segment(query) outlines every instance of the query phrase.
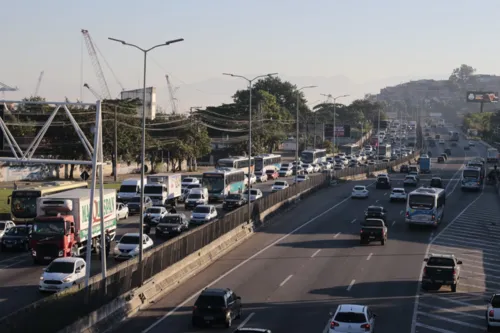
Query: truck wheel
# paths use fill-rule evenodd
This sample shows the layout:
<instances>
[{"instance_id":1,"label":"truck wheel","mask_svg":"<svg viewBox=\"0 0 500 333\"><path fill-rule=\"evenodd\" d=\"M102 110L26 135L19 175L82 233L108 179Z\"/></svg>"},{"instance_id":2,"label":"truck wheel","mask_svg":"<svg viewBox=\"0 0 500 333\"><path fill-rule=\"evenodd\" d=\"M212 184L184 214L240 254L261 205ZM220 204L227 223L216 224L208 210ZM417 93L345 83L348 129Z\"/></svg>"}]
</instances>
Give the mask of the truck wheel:
<instances>
[{"instance_id":1,"label":"truck wheel","mask_svg":"<svg viewBox=\"0 0 500 333\"><path fill-rule=\"evenodd\" d=\"M457 288L457 284L453 284L452 286L451 284L451 290L452 292L456 292Z\"/></svg>"},{"instance_id":2,"label":"truck wheel","mask_svg":"<svg viewBox=\"0 0 500 333\"><path fill-rule=\"evenodd\" d=\"M386 240L384 237L381 241L381 245L384 246L386 242Z\"/></svg>"}]
</instances>

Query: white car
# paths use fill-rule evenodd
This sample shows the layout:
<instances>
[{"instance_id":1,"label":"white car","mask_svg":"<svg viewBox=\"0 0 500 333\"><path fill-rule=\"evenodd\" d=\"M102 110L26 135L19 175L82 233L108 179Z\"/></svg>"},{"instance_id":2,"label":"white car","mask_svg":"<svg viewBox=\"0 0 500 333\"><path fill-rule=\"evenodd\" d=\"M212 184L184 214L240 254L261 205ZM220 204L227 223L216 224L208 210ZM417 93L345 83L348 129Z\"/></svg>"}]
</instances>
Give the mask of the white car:
<instances>
[{"instance_id":1,"label":"white car","mask_svg":"<svg viewBox=\"0 0 500 333\"><path fill-rule=\"evenodd\" d=\"M366 187L367 186L357 185L353 188L351 196L352 199L359 198L368 198L369 196L369 192Z\"/></svg>"},{"instance_id":2,"label":"white car","mask_svg":"<svg viewBox=\"0 0 500 333\"><path fill-rule=\"evenodd\" d=\"M474 147L475 146L475 142L473 141L469 141L468 145L470 146L468 147Z\"/></svg>"},{"instance_id":3,"label":"white car","mask_svg":"<svg viewBox=\"0 0 500 333\"><path fill-rule=\"evenodd\" d=\"M202 184L201 183L197 183L195 184L191 184L182 190L182 193L178 200L181 202L184 202L190 193L192 189L197 188L202 188Z\"/></svg>"},{"instance_id":4,"label":"white car","mask_svg":"<svg viewBox=\"0 0 500 333\"><path fill-rule=\"evenodd\" d=\"M293 173L293 169L289 168L282 168L278 171L279 177L287 177L292 175Z\"/></svg>"},{"instance_id":5,"label":"white car","mask_svg":"<svg viewBox=\"0 0 500 333\"><path fill-rule=\"evenodd\" d=\"M297 183L303 182L309 179L309 176L307 175L298 175L296 179L297 179Z\"/></svg>"},{"instance_id":6,"label":"white car","mask_svg":"<svg viewBox=\"0 0 500 333\"><path fill-rule=\"evenodd\" d=\"M272 186L272 192L276 192L280 190L283 190L289 187L289 185L287 181L276 181Z\"/></svg>"},{"instance_id":7,"label":"white car","mask_svg":"<svg viewBox=\"0 0 500 333\"><path fill-rule=\"evenodd\" d=\"M251 185L256 183L257 182L257 178L256 178L255 174L250 174L250 178L247 173L246 175L245 173L245 178L248 179L249 177L250 183Z\"/></svg>"},{"instance_id":8,"label":"white car","mask_svg":"<svg viewBox=\"0 0 500 333\"><path fill-rule=\"evenodd\" d=\"M123 235L116 245L114 249L114 256L115 260L127 260L135 257L139 255L139 251L140 237L139 233L127 233ZM150 249L154 246L153 240L147 235L143 235L143 251Z\"/></svg>"},{"instance_id":9,"label":"white car","mask_svg":"<svg viewBox=\"0 0 500 333\"><path fill-rule=\"evenodd\" d=\"M440 139L439 142L439 144L445 144L445 143L444 139Z\"/></svg>"},{"instance_id":10,"label":"white car","mask_svg":"<svg viewBox=\"0 0 500 333\"><path fill-rule=\"evenodd\" d=\"M168 214L168 212L166 208L161 206L152 206L154 207L147 208L144 214L144 218L148 217L154 222L159 222L162 218Z\"/></svg>"},{"instance_id":11,"label":"white car","mask_svg":"<svg viewBox=\"0 0 500 333\"><path fill-rule=\"evenodd\" d=\"M343 164L337 164L334 166L334 170L338 171L339 170L343 170L345 167L345 165Z\"/></svg>"},{"instance_id":12,"label":"white car","mask_svg":"<svg viewBox=\"0 0 500 333\"><path fill-rule=\"evenodd\" d=\"M303 167L305 172L309 174L309 173L313 173L314 169L312 165L310 164L304 164L302 165Z\"/></svg>"},{"instance_id":13,"label":"white car","mask_svg":"<svg viewBox=\"0 0 500 333\"><path fill-rule=\"evenodd\" d=\"M195 225L201 225L209 222L216 219L218 217L218 213L216 207L213 205L197 205L192 212L190 220L190 224Z\"/></svg>"},{"instance_id":14,"label":"white car","mask_svg":"<svg viewBox=\"0 0 500 333\"><path fill-rule=\"evenodd\" d=\"M14 222L10 221L0 221L0 238L2 238L6 231L7 231L15 226Z\"/></svg>"},{"instance_id":15,"label":"white car","mask_svg":"<svg viewBox=\"0 0 500 333\"><path fill-rule=\"evenodd\" d=\"M311 165L313 168L313 172L316 173L321 171L321 169L320 165L316 164L311 164Z\"/></svg>"},{"instance_id":16,"label":"white car","mask_svg":"<svg viewBox=\"0 0 500 333\"><path fill-rule=\"evenodd\" d=\"M127 219L129 215L129 210L127 205L122 203L117 203L116 214L117 221L118 220L123 219Z\"/></svg>"},{"instance_id":17,"label":"white car","mask_svg":"<svg viewBox=\"0 0 500 333\"><path fill-rule=\"evenodd\" d=\"M200 182L198 178L192 177L187 177L183 179L182 178L181 184L181 188L182 190L188 187L188 185L195 184L199 184Z\"/></svg>"},{"instance_id":18,"label":"white car","mask_svg":"<svg viewBox=\"0 0 500 333\"><path fill-rule=\"evenodd\" d=\"M393 188L393 189L390 195L390 202L397 201L406 201L407 198L407 194L404 188Z\"/></svg>"},{"instance_id":19,"label":"white car","mask_svg":"<svg viewBox=\"0 0 500 333\"><path fill-rule=\"evenodd\" d=\"M495 328L499 328L500 326L500 294L493 294L491 298L488 300L487 311L486 309L487 328L487 332L492 332L494 327Z\"/></svg>"},{"instance_id":20,"label":"white car","mask_svg":"<svg viewBox=\"0 0 500 333\"><path fill-rule=\"evenodd\" d=\"M338 306L336 311L331 317L329 329L329 333L345 332L356 333L373 333L375 330L375 319L377 315L373 313L369 306L348 304L343 304Z\"/></svg>"},{"instance_id":21,"label":"white car","mask_svg":"<svg viewBox=\"0 0 500 333\"><path fill-rule=\"evenodd\" d=\"M252 202L259 199L263 197L263 194L261 190L259 189L250 189L250 198L250 202ZM244 191L243 194L247 201L248 199L249 201L248 197L248 189Z\"/></svg>"},{"instance_id":22,"label":"white car","mask_svg":"<svg viewBox=\"0 0 500 333\"><path fill-rule=\"evenodd\" d=\"M86 271L86 264L83 259L76 257L67 257L63 258L57 258L49 264L49 266L45 268L40 278L39 287L39 291L44 292L57 292L71 287L76 284L82 282L85 277Z\"/></svg>"},{"instance_id":23,"label":"white car","mask_svg":"<svg viewBox=\"0 0 500 333\"><path fill-rule=\"evenodd\" d=\"M373 151L373 147L368 145L369 146L365 146L364 149L364 150L368 152L372 152Z\"/></svg>"},{"instance_id":24,"label":"white car","mask_svg":"<svg viewBox=\"0 0 500 333\"><path fill-rule=\"evenodd\" d=\"M266 173L262 171L256 171L255 173L256 181L259 182L266 182L268 179L268 177Z\"/></svg>"}]
</instances>

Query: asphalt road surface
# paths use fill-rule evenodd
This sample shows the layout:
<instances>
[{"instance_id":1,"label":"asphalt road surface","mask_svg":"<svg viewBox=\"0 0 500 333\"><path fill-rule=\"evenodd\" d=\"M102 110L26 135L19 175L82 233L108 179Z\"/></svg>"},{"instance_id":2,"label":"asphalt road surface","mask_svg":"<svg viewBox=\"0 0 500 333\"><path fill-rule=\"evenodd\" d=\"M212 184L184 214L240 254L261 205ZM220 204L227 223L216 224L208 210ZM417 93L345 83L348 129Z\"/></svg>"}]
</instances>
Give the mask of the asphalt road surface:
<instances>
[{"instance_id":1,"label":"asphalt road surface","mask_svg":"<svg viewBox=\"0 0 500 333\"><path fill-rule=\"evenodd\" d=\"M329 324L329 312L334 310L338 304L349 303L372 305L377 315L377 331L387 333L416 332L466 333L484 331L484 302L475 301L494 289L498 280L493 274L500 271L495 265L500 262L492 257L497 249L493 239L500 229L491 223L497 215L498 198L489 187L481 193L461 192L458 181L464 160L473 156L484 156L486 149L479 145L469 151L462 150L466 142L463 138L446 163L433 165L433 174L443 178L447 186L446 217L439 229L419 228L410 230L404 223L405 204L401 203L389 203L389 190L374 190L373 179L347 183L315 193L306 198L295 208L278 216L268 225L247 241L218 260L214 264L144 310L114 331L122 333L204 332L191 327L191 309L198 294L205 287L231 288L241 297L244 304L244 315L230 331L221 328L220 332L231 332L238 326L268 328L274 333L294 333L327 332ZM421 293L418 283L424 258L429 249L429 242L433 242L430 250L455 252L464 261L463 270L464 275L457 293L443 291ZM363 211L371 204L382 204L389 210L389 239L386 245L372 244L365 246L359 246L359 223L364 217ZM370 197L366 200L352 200L349 195L354 184L369 185ZM393 186L402 186L403 174L393 174ZM437 156L444 148L432 148L433 156ZM431 176L422 176L422 184L426 183ZM449 130L441 128L439 132L445 134Z\"/></svg>"},{"instance_id":2,"label":"asphalt road surface","mask_svg":"<svg viewBox=\"0 0 500 333\"><path fill-rule=\"evenodd\" d=\"M30 253L8 252L0 252L0 318L42 298L47 296L47 294L39 294L38 289L39 279L42 273L44 266L33 265ZM119 239L123 234L131 232L138 232L139 222L139 215L134 215L125 220L118 221L117 238ZM252 188L257 188L262 190L264 196L271 192L271 187L274 182L268 181L269 182L255 184ZM101 270L101 262L97 257L93 257L91 265L92 275L100 274ZM167 240L165 239L155 239L153 231L150 236L155 242L155 246ZM111 256L107 261L107 267L110 268L117 264ZM189 217L190 211L184 211L183 204L178 206L178 212L183 212ZM222 204L217 205L219 214L223 215ZM291 185L293 182L293 177L281 178L287 180ZM114 248L114 243L111 247Z\"/></svg>"}]
</instances>

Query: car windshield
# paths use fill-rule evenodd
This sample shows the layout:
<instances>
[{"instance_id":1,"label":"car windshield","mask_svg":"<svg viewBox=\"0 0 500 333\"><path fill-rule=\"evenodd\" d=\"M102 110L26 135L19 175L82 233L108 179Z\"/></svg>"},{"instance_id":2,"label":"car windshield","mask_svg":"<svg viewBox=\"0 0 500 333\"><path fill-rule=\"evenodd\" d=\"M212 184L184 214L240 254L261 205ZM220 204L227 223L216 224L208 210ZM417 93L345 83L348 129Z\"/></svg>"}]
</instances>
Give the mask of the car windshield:
<instances>
[{"instance_id":1,"label":"car windshield","mask_svg":"<svg viewBox=\"0 0 500 333\"><path fill-rule=\"evenodd\" d=\"M197 206L193 211L193 213L203 213L205 214L210 212L210 208L205 206Z\"/></svg>"},{"instance_id":2,"label":"car windshield","mask_svg":"<svg viewBox=\"0 0 500 333\"><path fill-rule=\"evenodd\" d=\"M180 216L178 215L167 215L167 216L163 218L162 223L173 224L181 224L182 221Z\"/></svg>"},{"instance_id":3,"label":"car windshield","mask_svg":"<svg viewBox=\"0 0 500 333\"><path fill-rule=\"evenodd\" d=\"M5 230L6 224L5 222L0 222L0 230Z\"/></svg>"},{"instance_id":4,"label":"car windshield","mask_svg":"<svg viewBox=\"0 0 500 333\"><path fill-rule=\"evenodd\" d=\"M27 227L22 226L18 226L8 230L6 233L6 235L17 236L22 236L28 234L29 228Z\"/></svg>"},{"instance_id":5,"label":"car windshield","mask_svg":"<svg viewBox=\"0 0 500 333\"><path fill-rule=\"evenodd\" d=\"M409 204L410 208L415 209L432 209L434 206L434 202L435 200L433 196L427 195L423 195L415 194L410 196Z\"/></svg>"},{"instance_id":6,"label":"car windshield","mask_svg":"<svg viewBox=\"0 0 500 333\"><path fill-rule=\"evenodd\" d=\"M257 195L258 193L258 191L254 189L253 189L251 190L250 191L251 195ZM245 190L244 194L248 194L248 190Z\"/></svg>"},{"instance_id":7,"label":"car windshield","mask_svg":"<svg viewBox=\"0 0 500 333\"><path fill-rule=\"evenodd\" d=\"M220 296L206 295L200 295L197 301L196 302L196 306L203 307L209 307L207 306L216 307L223 307L225 306L224 297Z\"/></svg>"},{"instance_id":8,"label":"car windshield","mask_svg":"<svg viewBox=\"0 0 500 333\"><path fill-rule=\"evenodd\" d=\"M496 308L500 308L500 295L496 295L492 297L491 303L492 307Z\"/></svg>"},{"instance_id":9,"label":"car windshield","mask_svg":"<svg viewBox=\"0 0 500 333\"><path fill-rule=\"evenodd\" d=\"M134 197L130 199L129 203L140 203L140 197Z\"/></svg>"},{"instance_id":10,"label":"car windshield","mask_svg":"<svg viewBox=\"0 0 500 333\"><path fill-rule=\"evenodd\" d=\"M348 312L339 312L335 317L334 321L336 321L342 323L362 323L366 322L366 319L364 314L362 313Z\"/></svg>"},{"instance_id":11,"label":"car windshield","mask_svg":"<svg viewBox=\"0 0 500 333\"><path fill-rule=\"evenodd\" d=\"M230 194L226 196L226 199L231 200L240 200L241 196L238 194Z\"/></svg>"},{"instance_id":12,"label":"car windshield","mask_svg":"<svg viewBox=\"0 0 500 333\"><path fill-rule=\"evenodd\" d=\"M161 208L148 208L146 211L146 213L153 214L160 214L161 212Z\"/></svg>"},{"instance_id":13,"label":"car windshield","mask_svg":"<svg viewBox=\"0 0 500 333\"><path fill-rule=\"evenodd\" d=\"M305 179L307 177L304 175L298 175L297 178L301 179Z\"/></svg>"},{"instance_id":14,"label":"car windshield","mask_svg":"<svg viewBox=\"0 0 500 333\"><path fill-rule=\"evenodd\" d=\"M46 268L45 272L50 273L63 273L68 274L73 273L74 269L74 263L72 262L53 262Z\"/></svg>"},{"instance_id":15,"label":"car windshield","mask_svg":"<svg viewBox=\"0 0 500 333\"><path fill-rule=\"evenodd\" d=\"M355 185L354 190L359 191L365 190L365 187L363 186L356 186Z\"/></svg>"},{"instance_id":16,"label":"car windshield","mask_svg":"<svg viewBox=\"0 0 500 333\"><path fill-rule=\"evenodd\" d=\"M182 183L191 183L195 181L193 178L186 178L182 180Z\"/></svg>"},{"instance_id":17,"label":"car windshield","mask_svg":"<svg viewBox=\"0 0 500 333\"><path fill-rule=\"evenodd\" d=\"M455 266L455 264L454 260L450 258L432 257L428 259L427 266L444 266L451 267Z\"/></svg>"},{"instance_id":18,"label":"car windshield","mask_svg":"<svg viewBox=\"0 0 500 333\"><path fill-rule=\"evenodd\" d=\"M376 213L378 214L382 212L381 208L377 207L369 207L367 210L367 212L372 214Z\"/></svg>"},{"instance_id":19,"label":"car windshield","mask_svg":"<svg viewBox=\"0 0 500 333\"><path fill-rule=\"evenodd\" d=\"M127 235L126 235L122 237L119 242L121 244L139 244L139 236Z\"/></svg>"},{"instance_id":20,"label":"car windshield","mask_svg":"<svg viewBox=\"0 0 500 333\"><path fill-rule=\"evenodd\" d=\"M118 192L132 193L136 193L138 189L139 188L135 185L121 185L121 186Z\"/></svg>"},{"instance_id":21,"label":"car windshield","mask_svg":"<svg viewBox=\"0 0 500 333\"><path fill-rule=\"evenodd\" d=\"M285 182L275 182L274 185L277 186L284 186L285 184Z\"/></svg>"},{"instance_id":22,"label":"car windshield","mask_svg":"<svg viewBox=\"0 0 500 333\"><path fill-rule=\"evenodd\" d=\"M200 193L191 193L193 194L189 194L188 199L201 199L202 197Z\"/></svg>"}]
</instances>

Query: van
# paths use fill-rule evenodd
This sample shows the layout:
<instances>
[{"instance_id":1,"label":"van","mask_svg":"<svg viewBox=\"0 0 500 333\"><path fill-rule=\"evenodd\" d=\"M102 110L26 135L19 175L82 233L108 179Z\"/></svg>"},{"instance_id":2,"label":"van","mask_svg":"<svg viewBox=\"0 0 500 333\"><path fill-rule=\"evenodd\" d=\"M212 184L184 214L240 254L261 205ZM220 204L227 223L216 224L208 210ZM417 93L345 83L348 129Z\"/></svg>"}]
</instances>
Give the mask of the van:
<instances>
[{"instance_id":1,"label":"van","mask_svg":"<svg viewBox=\"0 0 500 333\"><path fill-rule=\"evenodd\" d=\"M194 189L199 189L203 188L201 183L196 183L198 184L191 184L186 187L182 192L182 194L180 198L179 197L179 201L184 202L187 197L193 188Z\"/></svg>"},{"instance_id":2,"label":"van","mask_svg":"<svg viewBox=\"0 0 500 333\"><path fill-rule=\"evenodd\" d=\"M126 203L132 199L134 197L140 194L141 192L141 179L127 179L123 181L117 194L117 201L120 202ZM147 184L147 180L146 177L144 180L144 184Z\"/></svg>"},{"instance_id":3,"label":"van","mask_svg":"<svg viewBox=\"0 0 500 333\"><path fill-rule=\"evenodd\" d=\"M408 173L412 172L416 172L417 174L419 173L419 169L418 167L414 165L410 165L409 168Z\"/></svg>"},{"instance_id":4,"label":"van","mask_svg":"<svg viewBox=\"0 0 500 333\"><path fill-rule=\"evenodd\" d=\"M290 163L282 163L280 167L280 169L290 169L294 166Z\"/></svg>"},{"instance_id":5,"label":"van","mask_svg":"<svg viewBox=\"0 0 500 333\"><path fill-rule=\"evenodd\" d=\"M197 206L200 205L207 205L209 202L208 188L194 188L192 189L191 189L188 195L185 200L185 208L186 210L193 209Z\"/></svg>"}]
</instances>

